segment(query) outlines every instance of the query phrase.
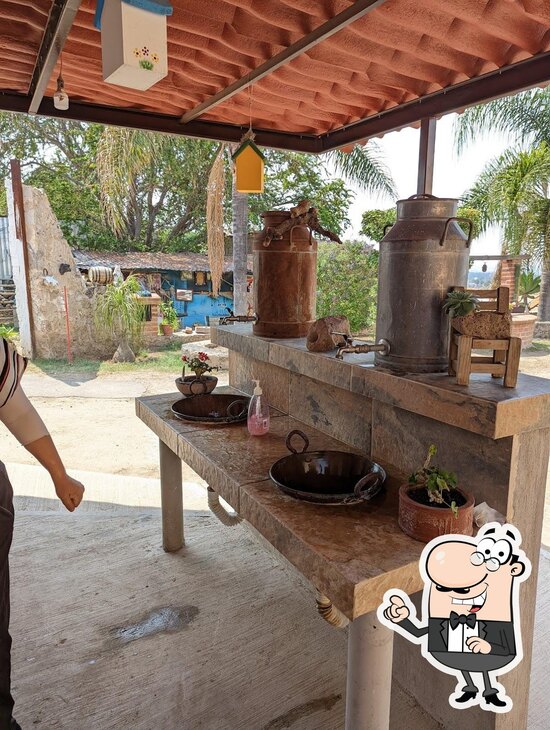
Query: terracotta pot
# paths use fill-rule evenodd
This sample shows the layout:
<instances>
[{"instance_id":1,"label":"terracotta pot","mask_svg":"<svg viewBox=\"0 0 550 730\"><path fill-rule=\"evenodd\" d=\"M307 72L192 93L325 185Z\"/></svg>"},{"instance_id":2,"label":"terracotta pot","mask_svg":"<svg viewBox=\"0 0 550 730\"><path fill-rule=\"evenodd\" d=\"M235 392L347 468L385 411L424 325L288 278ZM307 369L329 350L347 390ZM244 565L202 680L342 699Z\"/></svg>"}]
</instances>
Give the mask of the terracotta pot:
<instances>
[{"instance_id":1,"label":"terracotta pot","mask_svg":"<svg viewBox=\"0 0 550 730\"><path fill-rule=\"evenodd\" d=\"M215 389L218 381L218 377L204 375L198 378L196 375L191 375L184 378L178 377L175 382L178 389L183 395L188 396L210 393Z\"/></svg>"},{"instance_id":2,"label":"terracotta pot","mask_svg":"<svg viewBox=\"0 0 550 730\"><path fill-rule=\"evenodd\" d=\"M460 534L472 536L473 532L473 510L475 501L473 496L461 489L457 490L466 498L466 503L458 509L458 517L455 517L449 508L435 507L418 503L409 496L408 491L419 488L415 485L403 484L399 491L399 508L398 523L403 532L415 539L426 543L438 536L445 534Z\"/></svg>"},{"instance_id":3,"label":"terracotta pot","mask_svg":"<svg viewBox=\"0 0 550 730\"><path fill-rule=\"evenodd\" d=\"M161 330L164 336L170 336L174 333L174 329L171 325L161 324Z\"/></svg>"}]
</instances>

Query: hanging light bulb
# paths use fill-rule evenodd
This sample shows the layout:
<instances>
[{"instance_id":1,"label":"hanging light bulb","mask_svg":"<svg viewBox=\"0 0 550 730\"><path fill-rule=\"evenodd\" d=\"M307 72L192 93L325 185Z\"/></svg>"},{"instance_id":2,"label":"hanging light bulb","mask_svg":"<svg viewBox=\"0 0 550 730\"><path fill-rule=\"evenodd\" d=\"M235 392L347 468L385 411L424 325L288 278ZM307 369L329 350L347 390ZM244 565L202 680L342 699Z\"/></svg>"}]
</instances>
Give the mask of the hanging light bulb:
<instances>
[{"instance_id":1,"label":"hanging light bulb","mask_svg":"<svg viewBox=\"0 0 550 730\"><path fill-rule=\"evenodd\" d=\"M482 272L486 272L487 270L487 264L485 261L482 266Z\"/></svg>"},{"instance_id":2,"label":"hanging light bulb","mask_svg":"<svg viewBox=\"0 0 550 730\"><path fill-rule=\"evenodd\" d=\"M61 56L61 64L59 76L57 80L57 87L56 91L53 96L54 107L59 110L65 111L69 109L69 98L68 94L64 91L64 81L62 75L63 61Z\"/></svg>"}]
</instances>

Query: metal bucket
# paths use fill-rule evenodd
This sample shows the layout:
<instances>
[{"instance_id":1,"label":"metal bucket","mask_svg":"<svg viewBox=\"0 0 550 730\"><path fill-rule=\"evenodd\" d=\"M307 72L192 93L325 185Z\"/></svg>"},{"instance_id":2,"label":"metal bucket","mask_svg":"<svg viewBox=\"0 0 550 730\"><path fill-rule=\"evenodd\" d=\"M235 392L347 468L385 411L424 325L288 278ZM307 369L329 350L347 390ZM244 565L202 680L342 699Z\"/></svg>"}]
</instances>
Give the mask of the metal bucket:
<instances>
[{"instance_id":1,"label":"metal bucket","mask_svg":"<svg viewBox=\"0 0 550 730\"><path fill-rule=\"evenodd\" d=\"M254 335L276 338L297 338L306 336L316 317L316 285L317 243L306 226L301 225L293 228L284 234L281 240L272 240L268 246L264 245L265 232L255 236L253 242L254 266L254 288L255 310L257 319L253 327ZM276 226L291 216L288 211L271 211L261 214L266 227Z\"/></svg>"},{"instance_id":2,"label":"metal bucket","mask_svg":"<svg viewBox=\"0 0 550 730\"><path fill-rule=\"evenodd\" d=\"M442 310L442 302L452 286L466 286L469 266L469 249L472 231L471 220L456 217L458 200L425 195L418 195L397 202L397 220L380 243L378 297L376 340L385 339L390 343L390 354L375 353L375 364L403 372L438 372L447 370L448 350L448 319ZM458 222L469 228L469 236L464 233Z\"/></svg>"}]
</instances>

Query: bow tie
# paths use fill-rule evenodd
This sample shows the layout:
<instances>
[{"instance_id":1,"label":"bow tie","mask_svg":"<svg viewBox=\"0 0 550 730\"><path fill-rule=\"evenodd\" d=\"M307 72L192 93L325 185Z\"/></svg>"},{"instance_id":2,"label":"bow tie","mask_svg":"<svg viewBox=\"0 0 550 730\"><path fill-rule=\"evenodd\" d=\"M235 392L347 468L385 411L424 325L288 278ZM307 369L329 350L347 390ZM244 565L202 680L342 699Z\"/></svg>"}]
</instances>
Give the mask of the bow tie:
<instances>
[{"instance_id":1,"label":"bow tie","mask_svg":"<svg viewBox=\"0 0 550 730\"><path fill-rule=\"evenodd\" d=\"M449 621L452 629L456 629L459 624L465 624L472 628L476 625L476 614L460 615L453 611L452 610Z\"/></svg>"}]
</instances>

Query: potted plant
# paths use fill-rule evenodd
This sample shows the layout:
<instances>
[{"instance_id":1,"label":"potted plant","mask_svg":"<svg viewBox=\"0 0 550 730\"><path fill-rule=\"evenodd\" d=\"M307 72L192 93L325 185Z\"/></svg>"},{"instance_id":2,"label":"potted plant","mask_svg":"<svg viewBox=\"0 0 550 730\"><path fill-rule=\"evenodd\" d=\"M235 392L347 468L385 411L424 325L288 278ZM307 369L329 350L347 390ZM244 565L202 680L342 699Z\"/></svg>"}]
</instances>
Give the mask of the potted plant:
<instances>
[{"instance_id":1,"label":"potted plant","mask_svg":"<svg viewBox=\"0 0 550 730\"><path fill-rule=\"evenodd\" d=\"M446 471L431 463L437 451L436 446L431 444L423 465L410 476L407 483L401 486L399 492L399 509L398 522L401 529L407 534L417 540L427 542L442 534L455 534L473 535L473 517L474 499L472 495L458 488L456 474Z\"/></svg>"},{"instance_id":2,"label":"potted plant","mask_svg":"<svg viewBox=\"0 0 550 730\"><path fill-rule=\"evenodd\" d=\"M105 291L96 297L94 317L97 330L99 334L109 339L113 338L117 345L113 358L114 362L135 362L135 356L134 351L141 346L145 316L145 308L140 302L138 298L141 286L135 276L131 275L124 280L116 280L106 286Z\"/></svg>"},{"instance_id":3,"label":"potted plant","mask_svg":"<svg viewBox=\"0 0 550 730\"><path fill-rule=\"evenodd\" d=\"M179 319L174 307L172 300L168 300L160 303L160 310L162 315L161 328L163 335L167 336L171 336L179 324Z\"/></svg>"},{"instance_id":4,"label":"potted plant","mask_svg":"<svg viewBox=\"0 0 550 730\"><path fill-rule=\"evenodd\" d=\"M443 310L451 319L451 327L460 334L483 339L500 338L510 337L511 327L511 316L509 312L503 313L492 311L480 311L479 302L476 296L470 292L462 290L454 290L449 292L443 304Z\"/></svg>"},{"instance_id":5,"label":"potted plant","mask_svg":"<svg viewBox=\"0 0 550 730\"><path fill-rule=\"evenodd\" d=\"M217 369L217 367L210 365L208 353L200 352L195 356L183 355L182 358L183 365L182 376L177 378L175 382L178 389L182 394L188 396L209 393L215 389L218 381L217 377L205 374ZM186 368L194 372L194 375L185 376Z\"/></svg>"}]
</instances>

